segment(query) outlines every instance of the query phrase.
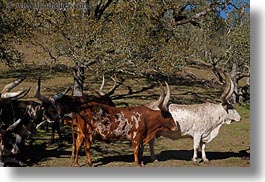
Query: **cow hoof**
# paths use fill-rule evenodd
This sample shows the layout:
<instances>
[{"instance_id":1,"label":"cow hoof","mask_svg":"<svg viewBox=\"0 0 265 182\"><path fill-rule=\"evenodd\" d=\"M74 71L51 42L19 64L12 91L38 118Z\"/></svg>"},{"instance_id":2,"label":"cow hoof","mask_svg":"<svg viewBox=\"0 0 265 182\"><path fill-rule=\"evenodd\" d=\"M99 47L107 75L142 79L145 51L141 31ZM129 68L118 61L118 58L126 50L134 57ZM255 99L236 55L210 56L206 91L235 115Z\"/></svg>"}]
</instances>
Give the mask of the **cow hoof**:
<instances>
[{"instance_id":1,"label":"cow hoof","mask_svg":"<svg viewBox=\"0 0 265 182\"><path fill-rule=\"evenodd\" d=\"M207 159L206 158L203 162L206 164L209 164L211 162Z\"/></svg>"},{"instance_id":2,"label":"cow hoof","mask_svg":"<svg viewBox=\"0 0 265 182\"><path fill-rule=\"evenodd\" d=\"M197 161L193 161L193 165L199 166L197 165L199 165L199 162Z\"/></svg>"},{"instance_id":3,"label":"cow hoof","mask_svg":"<svg viewBox=\"0 0 265 182\"><path fill-rule=\"evenodd\" d=\"M192 159L194 165L199 165L199 161L195 159Z\"/></svg>"},{"instance_id":4,"label":"cow hoof","mask_svg":"<svg viewBox=\"0 0 265 182\"><path fill-rule=\"evenodd\" d=\"M135 163L135 167L143 167L144 163L143 165L143 162L139 162L141 163Z\"/></svg>"},{"instance_id":5,"label":"cow hoof","mask_svg":"<svg viewBox=\"0 0 265 182\"><path fill-rule=\"evenodd\" d=\"M20 167L24 167L27 166L26 163L25 163L21 161L18 162L18 163Z\"/></svg>"},{"instance_id":6,"label":"cow hoof","mask_svg":"<svg viewBox=\"0 0 265 182\"><path fill-rule=\"evenodd\" d=\"M158 162L158 159L154 156L152 157L150 157L152 162Z\"/></svg>"},{"instance_id":7,"label":"cow hoof","mask_svg":"<svg viewBox=\"0 0 265 182\"><path fill-rule=\"evenodd\" d=\"M78 163L77 165L76 163L72 166L76 167L80 167Z\"/></svg>"}]
</instances>

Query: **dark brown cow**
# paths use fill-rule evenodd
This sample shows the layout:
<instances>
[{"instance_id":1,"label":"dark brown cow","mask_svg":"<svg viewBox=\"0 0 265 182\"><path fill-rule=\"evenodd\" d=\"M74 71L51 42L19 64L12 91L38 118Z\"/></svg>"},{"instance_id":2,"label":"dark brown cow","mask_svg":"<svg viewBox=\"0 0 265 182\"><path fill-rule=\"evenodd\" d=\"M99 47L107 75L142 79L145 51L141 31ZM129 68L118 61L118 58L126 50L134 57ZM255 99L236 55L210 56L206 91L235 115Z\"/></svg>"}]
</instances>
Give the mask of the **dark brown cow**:
<instances>
[{"instance_id":1,"label":"dark brown cow","mask_svg":"<svg viewBox=\"0 0 265 182\"><path fill-rule=\"evenodd\" d=\"M46 97L42 95L41 96L40 89L41 82L40 78L39 78L37 86L36 85L35 97L41 101L45 109L46 109L45 114L46 114L48 119L55 121L61 118L58 115L63 116L64 114L68 114L72 112L73 108L75 108L85 103L92 102L96 102L112 106L116 106L115 105L112 101L109 94L110 92L113 93L116 88L116 81L113 87L108 93L104 94L103 95L102 89L102 85L99 92L97 96L93 95L73 96L65 95L69 91L70 87L63 92L64 93L59 93L52 97ZM50 111L53 110L52 112Z\"/></svg>"},{"instance_id":2,"label":"dark brown cow","mask_svg":"<svg viewBox=\"0 0 265 182\"><path fill-rule=\"evenodd\" d=\"M77 122L78 131L78 135L76 141L75 158L74 165L78 167L78 154L81 144L84 142L88 165L92 167L92 162L90 150L91 146L91 142L95 139L103 141L110 142L118 140L127 139L131 140L133 146L135 165L138 166L142 166L143 145L147 143L151 140L161 131L177 130L177 127L173 119L168 111L165 103L159 105L160 111L155 111L143 106L120 108L113 107L94 102L92 103L84 104L76 110L74 117Z\"/></svg>"},{"instance_id":3,"label":"dark brown cow","mask_svg":"<svg viewBox=\"0 0 265 182\"><path fill-rule=\"evenodd\" d=\"M85 103L92 102L97 102L108 105L112 106L116 106L113 102L110 97L113 93L117 87L117 78L111 78L114 80L114 84L112 88L106 93L105 94L102 90L105 84L104 77L99 92L96 93L99 95L92 95L74 96L70 96L65 94L70 90L70 87L65 90L64 92L56 94L55 96L51 97L46 97L42 95L41 95L40 91L41 81L40 76L36 87L35 96L38 99L42 102L42 106L44 107L45 111L44 110L44 115L47 121L50 121L52 124L52 134L51 141L55 140L54 139L54 133L56 129L60 137L60 130L59 123L61 119L64 119L65 114L71 114L73 110L73 108L75 108ZM69 116L68 119L69 121Z\"/></svg>"}]
</instances>

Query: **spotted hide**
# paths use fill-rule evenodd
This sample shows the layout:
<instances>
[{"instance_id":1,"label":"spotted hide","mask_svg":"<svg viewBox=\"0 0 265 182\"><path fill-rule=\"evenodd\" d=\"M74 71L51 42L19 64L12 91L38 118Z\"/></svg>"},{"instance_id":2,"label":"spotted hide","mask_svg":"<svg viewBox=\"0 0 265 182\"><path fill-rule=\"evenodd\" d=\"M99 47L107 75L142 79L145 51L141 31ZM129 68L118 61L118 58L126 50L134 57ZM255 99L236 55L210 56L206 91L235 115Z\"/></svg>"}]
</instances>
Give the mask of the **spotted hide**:
<instances>
[{"instance_id":1,"label":"spotted hide","mask_svg":"<svg viewBox=\"0 0 265 182\"><path fill-rule=\"evenodd\" d=\"M133 148L135 165L138 166L142 166L143 145L147 143L155 137L158 132L163 131L173 130L177 130L176 124L169 113L164 110L156 111L150 109L144 106L131 107L123 108L117 108L93 102L88 104L85 104L78 108L77 112L74 113L74 117L77 122L78 132L76 141L74 165L78 167L78 154L81 145L84 140L85 149L87 160L88 165L92 167L92 160L90 150L91 146L91 142L96 139L97 140L109 142L126 139L131 140Z\"/></svg>"}]
</instances>

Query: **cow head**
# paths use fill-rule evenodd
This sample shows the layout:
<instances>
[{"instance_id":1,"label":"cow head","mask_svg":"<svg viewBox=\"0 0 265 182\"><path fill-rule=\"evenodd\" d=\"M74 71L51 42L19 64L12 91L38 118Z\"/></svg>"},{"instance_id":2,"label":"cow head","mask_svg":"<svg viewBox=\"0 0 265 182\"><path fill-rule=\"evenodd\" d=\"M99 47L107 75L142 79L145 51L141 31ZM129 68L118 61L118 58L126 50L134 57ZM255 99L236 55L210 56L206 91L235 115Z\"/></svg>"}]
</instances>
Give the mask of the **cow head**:
<instances>
[{"instance_id":1,"label":"cow head","mask_svg":"<svg viewBox=\"0 0 265 182\"><path fill-rule=\"evenodd\" d=\"M56 122L61 120L61 114L58 110L56 104L56 100L57 100L63 97L70 89L69 87L65 92L57 94L53 97L46 97L42 95L41 94L40 92L41 78L39 77L35 92L34 97L35 97L42 102L42 106L44 119L48 121L49 122Z\"/></svg>"},{"instance_id":2,"label":"cow head","mask_svg":"<svg viewBox=\"0 0 265 182\"><path fill-rule=\"evenodd\" d=\"M164 118L164 123L163 121L164 126L168 128L172 131L176 131L178 128L175 123L171 114L169 111L169 102L171 94L170 88L167 82L165 82L166 88L166 94L164 97L164 88L163 90L161 83L160 86L160 90L162 90L160 96L159 100L158 101L158 106L157 106ZM154 110L156 110L157 109L152 109ZM153 108L149 108L151 109ZM164 99L161 99L162 98Z\"/></svg>"},{"instance_id":3,"label":"cow head","mask_svg":"<svg viewBox=\"0 0 265 182\"><path fill-rule=\"evenodd\" d=\"M221 104L226 113L227 113L224 118L226 124L229 124L234 121L239 122L241 120L241 116L240 115L229 101L229 100L232 95L234 91L234 85L230 75L227 74L223 72L224 76L225 74L226 85L225 89L223 93L220 98L221 102Z\"/></svg>"},{"instance_id":4,"label":"cow head","mask_svg":"<svg viewBox=\"0 0 265 182\"><path fill-rule=\"evenodd\" d=\"M155 110L160 110L162 115L163 115L164 119L165 119L163 123L166 126L164 127L171 128L167 126L172 126L172 121L170 120L173 120L172 116L169 111L168 108L168 104L171 94L170 88L167 82L165 82L166 88L166 94L161 82L159 82L160 90L160 96L158 100L144 105L150 109ZM176 127L175 123L173 122L174 123L173 127ZM173 130L172 127L171 130Z\"/></svg>"}]
</instances>

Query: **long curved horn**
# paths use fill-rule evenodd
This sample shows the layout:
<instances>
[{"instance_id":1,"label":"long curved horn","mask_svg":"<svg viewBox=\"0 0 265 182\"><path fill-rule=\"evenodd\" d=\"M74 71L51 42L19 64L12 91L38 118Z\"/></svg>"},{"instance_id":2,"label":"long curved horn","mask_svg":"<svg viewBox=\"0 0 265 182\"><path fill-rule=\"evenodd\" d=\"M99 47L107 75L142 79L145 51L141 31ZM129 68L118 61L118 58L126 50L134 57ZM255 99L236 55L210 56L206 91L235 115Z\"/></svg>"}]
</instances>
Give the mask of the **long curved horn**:
<instances>
[{"instance_id":1,"label":"long curved horn","mask_svg":"<svg viewBox=\"0 0 265 182\"><path fill-rule=\"evenodd\" d=\"M224 91L220 98L221 101L223 105L225 105L229 103L229 99L232 95L234 90L234 85L230 75L221 71L225 76L226 86Z\"/></svg>"},{"instance_id":2,"label":"long curved horn","mask_svg":"<svg viewBox=\"0 0 265 182\"><path fill-rule=\"evenodd\" d=\"M10 92L2 94L1 95L1 99L14 100L20 99L26 96L29 92L31 88L31 87L28 89L26 89L22 91L14 92Z\"/></svg>"},{"instance_id":3,"label":"long curved horn","mask_svg":"<svg viewBox=\"0 0 265 182\"><path fill-rule=\"evenodd\" d=\"M10 92L10 91L19 84L27 78L25 77L21 78L20 78L6 85L1 92L1 96L0 98L4 100L14 100L22 98L26 96L30 90L31 88L23 90L24 91Z\"/></svg>"},{"instance_id":4,"label":"long curved horn","mask_svg":"<svg viewBox=\"0 0 265 182\"><path fill-rule=\"evenodd\" d=\"M104 74L103 73L102 83L99 89L98 93L100 96L104 96L105 94L103 91L103 89L105 82Z\"/></svg>"},{"instance_id":5,"label":"long curved horn","mask_svg":"<svg viewBox=\"0 0 265 182\"><path fill-rule=\"evenodd\" d=\"M230 90L226 97L227 100L229 100L233 94L234 90L234 84L230 75L227 75L227 79L229 80L230 84Z\"/></svg>"},{"instance_id":6,"label":"long curved horn","mask_svg":"<svg viewBox=\"0 0 265 182\"><path fill-rule=\"evenodd\" d=\"M113 94L117 86L117 78L115 74L113 75L115 76L110 78L114 81L113 87L108 91L109 92L104 95L108 95L109 96Z\"/></svg>"},{"instance_id":7,"label":"long curved horn","mask_svg":"<svg viewBox=\"0 0 265 182\"><path fill-rule=\"evenodd\" d=\"M157 106L161 105L165 97L165 92L164 88L161 83L162 82L158 81L160 88L160 96L157 102Z\"/></svg>"},{"instance_id":8,"label":"long curved horn","mask_svg":"<svg viewBox=\"0 0 265 182\"><path fill-rule=\"evenodd\" d=\"M60 99L65 95L71 90L72 90L72 87L69 86L64 92L56 94L56 96L55 94L53 98L56 102L56 100Z\"/></svg>"},{"instance_id":9,"label":"long curved horn","mask_svg":"<svg viewBox=\"0 0 265 182\"><path fill-rule=\"evenodd\" d=\"M158 107L162 110L160 111L168 111L168 103L171 95L170 88L167 82L165 81L166 86L167 90L166 95L163 101L162 105L161 105Z\"/></svg>"},{"instance_id":10,"label":"long curved horn","mask_svg":"<svg viewBox=\"0 0 265 182\"><path fill-rule=\"evenodd\" d=\"M21 78L20 78L6 85L1 92L1 94L7 93L11 91L11 90L27 78L25 77Z\"/></svg>"},{"instance_id":11,"label":"long curved horn","mask_svg":"<svg viewBox=\"0 0 265 182\"><path fill-rule=\"evenodd\" d=\"M113 87L109 89L109 91L107 93L103 92L103 88L105 84L105 79L103 74L103 76L102 83L100 88L98 92L97 93L101 96L109 96L113 94L117 86L117 78L115 74L113 78L112 76L111 78L114 82Z\"/></svg>"},{"instance_id":12,"label":"long curved horn","mask_svg":"<svg viewBox=\"0 0 265 182\"><path fill-rule=\"evenodd\" d=\"M7 131L12 131L20 124L22 120L20 119L17 120L17 121L12 124L12 125L7 128Z\"/></svg>"},{"instance_id":13,"label":"long curved horn","mask_svg":"<svg viewBox=\"0 0 265 182\"><path fill-rule=\"evenodd\" d=\"M47 102L45 103L49 102L49 99L46 97L41 95L40 92L41 78L42 77L39 77L35 92L34 97L43 102Z\"/></svg>"},{"instance_id":14,"label":"long curved horn","mask_svg":"<svg viewBox=\"0 0 265 182\"><path fill-rule=\"evenodd\" d=\"M166 95L163 102L164 107L166 107L166 109L171 95L171 93L170 88L167 82L165 82L167 91L166 94Z\"/></svg>"}]
</instances>

